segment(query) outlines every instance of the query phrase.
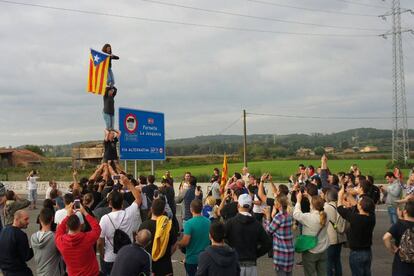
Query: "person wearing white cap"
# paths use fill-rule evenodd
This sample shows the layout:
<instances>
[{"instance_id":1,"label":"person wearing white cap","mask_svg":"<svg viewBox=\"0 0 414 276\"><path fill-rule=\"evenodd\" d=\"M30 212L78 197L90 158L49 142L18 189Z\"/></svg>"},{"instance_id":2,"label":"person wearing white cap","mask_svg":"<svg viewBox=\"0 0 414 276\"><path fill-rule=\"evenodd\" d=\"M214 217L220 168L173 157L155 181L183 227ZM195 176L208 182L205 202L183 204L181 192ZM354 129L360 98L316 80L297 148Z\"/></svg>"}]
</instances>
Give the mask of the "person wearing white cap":
<instances>
[{"instance_id":1,"label":"person wearing white cap","mask_svg":"<svg viewBox=\"0 0 414 276\"><path fill-rule=\"evenodd\" d=\"M262 225L254 218L250 212L253 202L251 196L247 194L241 194L238 199L238 214L234 217L229 219L226 223L226 237L228 244L236 250L238 254L241 271L240 275L251 276L257 276L257 266L256 262L258 258L267 253L270 249L272 244Z\"/></svg>"}]
</instances>

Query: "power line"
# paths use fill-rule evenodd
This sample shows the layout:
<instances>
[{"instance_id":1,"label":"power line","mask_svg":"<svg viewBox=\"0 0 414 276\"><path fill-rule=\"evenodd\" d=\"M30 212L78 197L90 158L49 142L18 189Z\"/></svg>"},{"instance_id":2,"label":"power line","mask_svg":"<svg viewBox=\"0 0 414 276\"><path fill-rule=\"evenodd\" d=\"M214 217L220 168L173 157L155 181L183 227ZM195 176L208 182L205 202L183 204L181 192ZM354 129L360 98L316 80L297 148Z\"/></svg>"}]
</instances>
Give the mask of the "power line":
<instances>
[{"instance_id":1,"label":"power line","mask_svg":"<svg viewBox=\"0 0 414 276\"><path fill-rule=\"evenodd\" d=\"M383 9L387 9L387 7L385 6L376 5L361 3L353 1L345 0L335 0L337 1L346 3L356 5L367 7L378 8Z\"/></svg>"},{"instance_id":2,"label":"power line","mask_svg":"<svg viewBox=\"0 0 414 276\"><path fill-rule=\"evenodd\" d=\"M247 0L247 1L260 4L274 6L288 8L302 10L314 12L318 12L325 13L342 15L351 16L372 17L378 17L377 15L371 14L352 13L350 12L343 12L331 10L326 10L313 8L309 8L300 6L296 6L271 2L260 0Z\"/></svg>"},{"instance_id":3,"label":"power line","mask_svg":"<svg viewBox=\"0 0 414 276\"><path fill-rule=\"evenodd\" d=\"M277 31L258 29L216 25L204 24L178 21L162 19L155 19L146 17L130 16L110 13L76 9L70 8L65 8L47 5L35 4L3 0L0 0L0 3L34 7L39 8L78 13L91 15L95 15L135 20L169 24L191 26L196 27L225 30L245 32L263 33L276 34L281 34L302 36L317 37L345 37L349 38L354 37L364 38L369 37L377 37L377 35L369 34L356 34L318 33L299 32Z\"/></svg>"},{"instance_id":4,"label":"power line","mask_svg":"<svg viewBox=\"0 0 414 276\"><path fill-rule=\"evenodd\" d=\"M237 13L218 10L202 8L198 7L190 6L174 3L170 3L161 1L153 0L140 0L142 1L165 6L175 7L193 10L211 13L241 17L260 20L280 22L280 23L297 24L302 25L322 27L338 29L356 30L367 31L385 31L384 29L368 28L353 27L322 24L313 23L307 22L295 21L276 18L270 17L264 17Z\"/></svg>"},{"instance_id":5,"label":"power line","mask_svg":"<svg viewBox=\"0 0 414 276\"><path fill-rule=\"evenodd\" d=\"M312 116L298 115L278 114L258 113L250 113L249 111L248 115L260 116L277 117L284 118L305 119L313 119L334 120L378 120L391 119L394 117L376 117L352 117L332 116ZM414 116L407 116L410 118L414 118Z\"/></svg>"},{"instance_id":6,"label":"power line","mask_svg":"<svg viewBox=\"0 0 414 276\"><path fill-rule=\"evenodd\" d=\"M217 135L221 135L222 134L232 127L241 120L241 117L238 117L240 118L236 118L238 119L234 121L227 126L221 131L217 133Z\"/></svg>"}]
</instances>

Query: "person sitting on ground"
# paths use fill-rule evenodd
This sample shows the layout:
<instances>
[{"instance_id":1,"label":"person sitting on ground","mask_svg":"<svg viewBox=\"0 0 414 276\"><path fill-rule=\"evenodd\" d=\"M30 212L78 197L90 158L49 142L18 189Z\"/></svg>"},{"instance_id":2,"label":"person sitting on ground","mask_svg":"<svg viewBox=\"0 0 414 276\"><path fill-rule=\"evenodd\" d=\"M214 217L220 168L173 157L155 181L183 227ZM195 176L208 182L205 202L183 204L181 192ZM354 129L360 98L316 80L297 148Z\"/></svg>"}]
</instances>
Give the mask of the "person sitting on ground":
<instances>
[{"instance_id":1,"label":"person sitting on ground","mask_svg":"<svg viewBox=\"0 0 414 276\"><path fill-rule=\"evenodd\" d=\"M413 248L412 245L412 238L414 235L414 200L412 199L407 201L407 202L399 220L387 231L383 237L383 240L386 247L394 256L392 267L392 275L412 275L414 271L414 257L412 253ZM409 253L406 252L411 252L411 256ZM411 242L409 241L411 236ZM411 258L411 262L407 262L410 260ZM392 239L394 242L393 244Z\"/></svg>"},{"instance_id":2,"label":"person sitting on ground","mask_svg":"<svg viewBox=\"0 0 414 276\"><path fill-rule=\"evenodd\" d=\"M97 221L93 217L88 214L82 205L80 205L80 212L86 219L91 227L92 230L87 232L81 232L81 223L78 216L74 214L73 203L70 203L67 209L67 215L58 226L55 237L56 246L63 257L67 271L69 276L94 276L99 275L99 268L95 252L93 246L98 240L101 230Z\"/></svg>"},{"instance_id":3,"label":"person sitting on ground","mask_svg":"<svg viewBox=\"0 0 414 276\"><path fill-rule=\"evenodd\" d=\"M5 276L11 275L14 276L29 276L33 275L31 270L26 264L33 256L33 251L30 247L26 233L21 230L23 229L27 229L29 222L29 215L27 211L23 210L17 210L14 214L13 224L4 228L0 233L0 268Z\"/></svg>"},{"instance_id":4,"label":"person sitting on ground","mask_svg":"<svg viewBox=\"0 0 414 276\"><path fill-rule=\"evenodd\" d=\"M204 251L200 253L199 258L197 271L196 275L201 276L232 275L236 276L240 275L240 266L238 262L238 255L236 251L232 248L225 244L224 239L225 227L223 223L219 221L211 222L209 233L209 237L211 242L211 246L207 247Z\"/></svg>"},{"instance_id":5,"label":"person sitting on ground","mask_svg":"<svg viewBox=\"0 0 414 276\"><path fill-rule=\"evenodd\" d=\"M61 276L65 275L65 272L61 256L55 245L55 235L52 229L53 221L53 216L54 212L49 208L44 208L40 211L39 220L42 228L31 236L31 243L34 253L35 260L36 266L36 275L41 276Z\"/></svg>"},{"instance_id":6,"label":"person sitting on ground","mask_svg":"<svg viewBox=\"0 0 414 276\"><path fill-rule=\"evenodd\" d=\"M122 247L118 253L116 258L112 269L111 276L126 275L132 275L151 276L152 271L151 264L151 256L145 249L151 241L152 237L151 232L145 229L139 231L136 235L135 239L135 243Z\"/></svg>"},{"instance_id":7,"label":"person sitting on ground","mask_svg":"<svg viewBox=\"0 0 414 276\"><path fill-rule=\"evenodd\" d=\"M6 192L6 200L4 210L4 216L5 226L13 224L14 219L14 215L17 211L25 208L29 206L31 203L29 200L20 198L17 194L13 193L15 192L10 190Z\"/></svg>"}]
</instances>

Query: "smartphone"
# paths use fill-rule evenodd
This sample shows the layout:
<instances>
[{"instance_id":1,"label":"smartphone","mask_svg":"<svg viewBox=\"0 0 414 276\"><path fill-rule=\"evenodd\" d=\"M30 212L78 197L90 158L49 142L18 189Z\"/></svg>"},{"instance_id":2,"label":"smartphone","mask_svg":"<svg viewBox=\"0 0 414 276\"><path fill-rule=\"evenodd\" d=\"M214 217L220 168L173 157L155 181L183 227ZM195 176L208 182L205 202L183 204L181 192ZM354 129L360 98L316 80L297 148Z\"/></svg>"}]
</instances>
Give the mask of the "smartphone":
<instances>
[{"instance_id":1,"label":"smartphone","mask_svg":"<svg viewBox=\"0 0 414 276\"><path fill-rule=\"evenodd\" d=\"M74 208L75 210L79 210L80 208L80 200L79 199L75 199L74 202Z\"/></svg>"},{"instance_id":2,"label":"smartphone","mask_svg":"<svg viewBox=\"0 0 414 276\"><path fill-rule=\"evenodd\" d=\"M158 198L159 195L159 191L158 190L154 190L154 195L153 196L154 198Z\"/></svg>"},{"instance_id":3,"label":"smartphone","mask_svg":"<svg viewBox=\"0 0 414 276\"><path fill-rule=\"evenodd\" d=\"M114 180L120 180L120 175L115 175L111 178Z\"/></svg>"}]
</instances>

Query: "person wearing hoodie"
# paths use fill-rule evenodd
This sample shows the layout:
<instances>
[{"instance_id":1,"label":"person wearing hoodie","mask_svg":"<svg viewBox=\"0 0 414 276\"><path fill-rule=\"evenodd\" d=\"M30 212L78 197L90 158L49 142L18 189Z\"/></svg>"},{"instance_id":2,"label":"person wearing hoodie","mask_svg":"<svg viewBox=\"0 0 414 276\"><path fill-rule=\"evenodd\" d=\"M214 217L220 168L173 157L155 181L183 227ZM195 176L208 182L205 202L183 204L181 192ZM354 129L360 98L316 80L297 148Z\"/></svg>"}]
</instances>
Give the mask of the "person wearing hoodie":
<instances>
[{"instance_id":1,"label":"person wearing hoodie","mask_svg":"<svg viewBox=\"0 0 414 276\"><path fill-rule=\"evenodd\" d=\"M26 262L33 258L33 251L30 247L26 233L21 230L26 229L29 223L29 214L23 210L19 210L14 213L13 224L4 228L0 233L0 268L5 276L29 276L33 275L31 269L27 266Z\"/></svg>"},{"instance_id":2,"label":"person wearing hoodie","mask_svg":"<svg viewBox=\"0 0 414 276\"><path fill-rule=\"evenodd\" d=\"M31 242L34 253L35 260L36 266L36 275L41 276L63 276L65 273L65 268L64 270L62 259L59 252L56 247L54 240L54 233L52 232L53 216L53 211L48 208L43 208L40 212L39 219L41 226L41 230L34 233L31 237Z\"/></svg>"},{"instance_id":3,"label":"person wearing hoodie","mask_svg":"<svg viewBox=\"0 0 414 276\"><path fill-rule=\"evenodd\" d=\"M93 246L97 241L101 233L101 229L97 221L91 216L87 212L81 204L80 207L80 211L85 217L92 229L88 232L81 232L81 224L78 216L74 214L73 207L73 203L71 203L68 209L67 216L59 225L56 233L55 240L56 246L61 253L67 268L68 276L95 276L99 275L99 267Z\"/></svg>"},{"instance_id":4,"label":"person wearing hoodie","mask_svg":"<svg viewBox=\"0 0 414 276\"><path fill-rule=\"evenodd\" d=\"M240 276L240 266L238 260L238 255L236 251L224 243L224 238L225 228L222 222L216 221L218 222L213 222L210 226L209 237L211 241L211 246L207 247L205 251L201 252L199 256L197 273L196 276L214 276L219 275L236 276Z\"/></svg>"},{"instance_id":5,"label":"person wearing hoodie","mask_svg":"<svg viewBox=\"0 0 414 276\"><path fill-rule=\"evenodd\" d=\"M238 199L238 214L234 217L228 220L225 225L226 230L225 232L228 245L235 249L239 257L241 271L241 275L250 276L257 276L257 266L256 262L258 258L267 253L271 248L271 241L268 236L263 227L249 212L253 204L251 196L247 194L241 194Z\"/></svg>"}]
</instances>

